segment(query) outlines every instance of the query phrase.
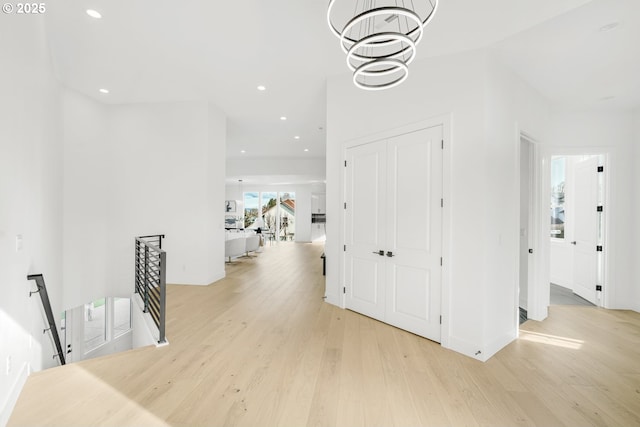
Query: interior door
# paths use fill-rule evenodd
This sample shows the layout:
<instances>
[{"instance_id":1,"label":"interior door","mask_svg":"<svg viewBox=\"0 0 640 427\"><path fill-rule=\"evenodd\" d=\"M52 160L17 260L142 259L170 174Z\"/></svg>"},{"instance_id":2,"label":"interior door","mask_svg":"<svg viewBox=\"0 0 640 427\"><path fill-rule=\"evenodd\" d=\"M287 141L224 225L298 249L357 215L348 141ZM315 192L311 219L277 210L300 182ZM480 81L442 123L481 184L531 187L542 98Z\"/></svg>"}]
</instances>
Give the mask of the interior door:
<instances>
[{"instance_id":1,"label":"interior door","mask_svg":"<svg viewBox=\"0 0 640 427\"><path fill-rule=\"evenodd\" d=\"M597 236L597 224L598 158L593 157L576 164L575 170L574 211L574 238L571 242L574 246L573 268L574 278L574 293L596 305L597 263L597 255L596 248L598 243Z\"/></svg>"},{"instance_id":2,"label":"interior door","mask_svg":"<svg viewBox=\"0 0 640 427\"><path fill-rule=\"evenodd\" d=\"M386 322L390 324L436 341L440 342L441 286L442 211L441 203L442 195L442 127L434 127L398 136L389 140L387 147L387 159L388 177L386 206L387 210L386 275Z\"/></svg>"},{"instance_id":3,"label":"interior door","mask_svg":"<svg viewBox=\"0 0 640 427\"><path fill-rule=\"evenodd\" d=\"M379 320L384 321L384 289L385 269L384 256L379 253L385 249L385 229L386 141L380 141L348 149L347 154L346 195L345 232L345 281L348 285L346 295L346 307L355 311Z\"/></svg>"},{"instance_id":4,"label":"interior door","mask_svg":"<svg viewBox=\"0 0 640 427\"><path fill-rule=\"evenodd\" d=\"M529 250L532 249L533 239L531 239L533 226L532 225L532 207L533 203L532 199L533 191L532 187L534 170L533 165L533 144L525 138L521 138L520 147L520 243L519 270L519 307L528 311L528 303L529 285L533 283L533 274L534 270L532 267L533 258Z\"/></svg>"},{"instance_id":5,"label":"interior door","mask_svg":"<svg viewBox=\"0 0 640 427\"><path fill-rule=\"evenodd\" d=\"M440 341L442 228L442 126L426 129L347 149L345 232L345 261L346 307L352 310L436 341Z\"/></svg>"}]
</instances>

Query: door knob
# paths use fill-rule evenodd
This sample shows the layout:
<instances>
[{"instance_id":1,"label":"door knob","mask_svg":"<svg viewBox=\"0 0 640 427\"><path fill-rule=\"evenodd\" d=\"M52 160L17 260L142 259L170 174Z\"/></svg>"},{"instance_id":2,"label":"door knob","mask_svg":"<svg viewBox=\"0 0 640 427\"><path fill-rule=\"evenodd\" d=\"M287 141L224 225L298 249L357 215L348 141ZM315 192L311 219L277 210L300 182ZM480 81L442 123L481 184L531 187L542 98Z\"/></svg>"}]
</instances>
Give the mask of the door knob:
<instances>
[{"instance_id":1,"label":"door knob","mask_svg":"<svg viewBox=\"0 0 640 427\"><path fill-rule=\"evenodd\" d=\"M573 245L576 245L578 243L575 241L569 242Z\"/></svg>"},{"instance_id":2,"label":"door knob","mask_svg":"<svg viewBox=\"0 0 640 427\"><path fill-rule=\"evenodd\" d=\"M386 256L388 257L392 257L394 256L392 252L391 251L387 251Z\"/></svg>"},{"instance_id":3,"label":"door knob","mask_svg":"<svg viewBox=\"0 0 640 427\"><path fill-rule=\"evenodd\" d=\"M528 249L528 253L531 254L533 254L533 249Z\"/></svg>"},{"instance_id":4,"label":"door knob","mask_svg":"<svg viewBox=\"0 0 640 427\"><path fill-rule=\"evenodd\" d=\"M384 256L384 251L382 250L378 250L380 251L375 251L371 253L376 254L381 256Z\"/></svg>"}]
</instances>

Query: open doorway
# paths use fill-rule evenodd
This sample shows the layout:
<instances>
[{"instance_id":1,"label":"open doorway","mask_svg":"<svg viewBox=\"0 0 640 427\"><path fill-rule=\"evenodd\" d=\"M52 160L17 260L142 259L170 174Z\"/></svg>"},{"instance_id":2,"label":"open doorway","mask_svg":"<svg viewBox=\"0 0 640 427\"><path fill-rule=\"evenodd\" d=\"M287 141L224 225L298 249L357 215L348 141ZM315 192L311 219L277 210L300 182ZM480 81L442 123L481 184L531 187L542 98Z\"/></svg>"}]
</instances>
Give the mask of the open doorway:
<instances>
[{"instance_id":1,"label":"open doorway","mask_svg":"<svg viewBox=\"0 0 640 427\"><path fill-rule=\"evenodd\" d=\"M520 217L519 290L518 305L527 318L540 321L548 317L548 307L553 303L563 303L561 295L580 298L597 306L607 307L607 292L606 285L610 276L607 243L611 207L609 203L610 163L610 153L577 147L563 148L539 144L524 134L519 134L520 198Z\"/></svg>"},{"instance_id":2,"label":"open doorway","mask_svg":"<svg viewBox=\"0 0 640 427\"><path fill-rule=\"evenodd\" d=\"M528 319L530 295L533 289L535 269L535 258L533 257L535 241L534 225L535 211L534 207L535 151L534 140L521 133L519 142L520 160L520 195L519 248L519 290L518 294L519 320L520 324Z\"/></svg>"},{"instance_id":3,"label":"open doorway","mask_svg":"<svg viewBox=\"0 0 640 427\"><path fill-rule=\"evenodd\" d=\"M550 247L549 256L550 304L603 305L602 292L604 279L605 197L605 154L582 154L580 155L553 155L550 159Z\"/></svg>"}]
</instances>

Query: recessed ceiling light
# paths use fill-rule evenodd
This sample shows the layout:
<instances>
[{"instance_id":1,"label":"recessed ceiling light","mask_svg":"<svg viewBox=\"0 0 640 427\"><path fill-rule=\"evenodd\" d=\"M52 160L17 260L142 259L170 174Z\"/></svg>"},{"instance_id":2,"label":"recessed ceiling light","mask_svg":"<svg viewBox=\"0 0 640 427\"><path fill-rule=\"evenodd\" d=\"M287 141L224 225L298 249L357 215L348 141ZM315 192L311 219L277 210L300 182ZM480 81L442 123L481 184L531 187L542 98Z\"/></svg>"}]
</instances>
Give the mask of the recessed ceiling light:
<instances>
[{"instance_id":1,"label":"recessed ceiling light","mask_svg":"<svg viewBox=\"0 0 640 427\"><path fill-rule=\"evenodd\" d=\"M613 22L600 27L599 30L601 32L605 32L610 31L618 27L621 24L618 22Z\"/></svg>"},{"instance_id":2,"label":"recessed ceiling light","mask_svg":"<svg viewBox=\"0 0 640 427\"><path fill-rule=\"evenodd\" d=\"M282 116L281 115L280 120L285 121L287 120L287 117L286 116Z\"/></svg>"},{"instance_id":3,"label":"recessed ceiling light","mask_svg":"<svg viewBox=\"0 0 640 427\"><path fill-rule=\"evenodd\" d=\"M263 85L259 85L258 87L257 85L257 90L261 91L265 91L266 89L267 88Z\"/></svg>"},{"instance_id":4,"label":"recessed ceiling light","mask_svg":"<svg viewBox=\"0 0 640 427\"><path fill-rule=\"evenodd\" d=\"M101 13L98 12L98 11L91 9L89 9L85 12L91 17L97 19L101 19L102 17Z\"/></svg>"},{"instance_id":5,"label":"recessed ceiling light","mask_svg":"<svg viewBox=\"0 0 640 427\"><path fill-rule=\"evenodd\" d=\"M100 91L99 92L104 94L108 94L109 92L109 90L107 89L102 88L98 90Z\"/></svg>"},{"instance_id":6,"label":"recessed ceiling light","mask_svg":"<svg viewBox=\"0 0 640 427\"><path fill-rule=\"evenodd\" d=\"M300 138L301 137L297 135L293 137L295 138L293 139L299 140Z\"/></svg>"},{"instance_id":7,"label":"recessed ceiling light","mask_svg":"<svg viewBox=\"0 0 640 427\"><path fill-rule=\"evenodd\" d=\"M304 151L307 152L310 150L307 148L305 148Z\"/></svg>"},{"instance_id":8,"label":"recessed ceiling light","mask_svg":"<svg viewBox=\"0 0 640 427\"><path fill-rule=\"evenodd\" d=\"M245 150L241 150L241 151L239 152L243 154L247 152Z\"/></svg>"}]
</instances>

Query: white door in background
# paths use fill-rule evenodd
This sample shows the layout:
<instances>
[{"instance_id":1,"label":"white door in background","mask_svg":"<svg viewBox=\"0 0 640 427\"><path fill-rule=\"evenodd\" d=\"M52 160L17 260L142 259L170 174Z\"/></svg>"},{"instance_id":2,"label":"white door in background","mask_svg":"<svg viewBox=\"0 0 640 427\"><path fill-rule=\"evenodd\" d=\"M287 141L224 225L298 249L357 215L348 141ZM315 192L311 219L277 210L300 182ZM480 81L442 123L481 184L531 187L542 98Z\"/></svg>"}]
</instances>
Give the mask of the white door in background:
<instances>
[{"instance_id":1,"label":"white door in background","mask_svg":"<svg viewBox=\"0 0 640 427\"><path fill-rule=\"evenodd\" d=\"M345 236L346 240L345 264L346 300L347 308L436 341L440 342L442 226L442 127L438 126L347 149Z\"/></svg>"},{"instance_id":2,"label":"white door in background","mask_svg":"<svg viewBox=\"0 0 640 427\"><path fill-rule=\"evenodd\" d=\"M598 174L597 169L599 162L598 157L592 157L576 164L574 176L575 181L574 200L574 238L571 243L574 247L573 265L574 283L573 292L596 305L597 263L598 227L597 199L598 189Z\"/></svg>"}]
</instances>

